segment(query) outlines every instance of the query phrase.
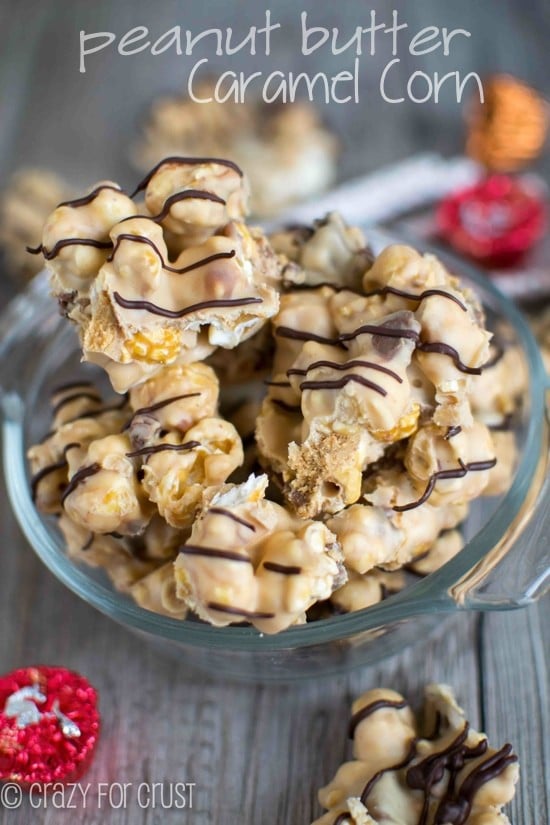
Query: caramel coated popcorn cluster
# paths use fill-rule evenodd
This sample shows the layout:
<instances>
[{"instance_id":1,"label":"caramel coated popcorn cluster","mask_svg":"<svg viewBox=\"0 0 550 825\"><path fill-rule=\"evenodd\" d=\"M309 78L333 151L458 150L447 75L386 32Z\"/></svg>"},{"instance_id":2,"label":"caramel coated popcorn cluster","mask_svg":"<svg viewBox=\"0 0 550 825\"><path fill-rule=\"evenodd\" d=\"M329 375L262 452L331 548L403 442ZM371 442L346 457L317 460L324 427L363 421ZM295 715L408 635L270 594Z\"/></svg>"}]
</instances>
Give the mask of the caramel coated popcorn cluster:
<instances>
[{"instance_id":1,"label":"caramel coated popcorn cluster","mask_svg":"<svg viewBox=\"0 0 550 825\"><path fill-rule=\"evenodd\" d=\"M254 214L260 216L272 216L294 202L311 198L330 185L335 176L337 141L322 124L313 106L306 103L297 103L281 106L249 103L235 104L217 102L213 99L214 83L204 82L197 89L197 98L211 102L197 102L183 96L165 96L154 101L146 118L140 140L133 150L133 159L138 168L147 169L165 157L176 154L192 155L203 154L229 156L245 167L252 186L251 208Z\"/></svg>"},{"instance_id":2,"label":"caramel coated popcorn cluster","mask_svg":"<svg viewBox=\"0 0 550 825\"><path fill-rule=\"evenodd\" d=\"M341 766L330 783L319 791L319 802L328 811L312 825L511 825L501 808L513 798L519 774L518 759L509 743L497 750L489 745L486 734L473 730L448 685L427 685L423 713L417 718L404 698L393 690L380 688L369 691L353 703L349 732L353 745L354 760Z\"/></svg>"},{"instance_id":3,"label":"caramel coated popcorn cluster","mask_svg":"<svg viewBox=\"0 0 550 825\"><path fill-rule=\"evenodd\" d=\"M41 250L51 272L52 288L63 312L78 328L84 359L103 367L119 397L108 402L91 382L79 379L53 390L51 431L29 451L32 490L38 509L57 516L71 557L105 568L115 584L144 607L176 617L195 616L216 626L246 622L269 634L326 615L365 608L401 589L412 575L428 575L462 549L459 527L473 499L506 491L515 467L515 441L510 426L523 386L523 365L517 351L493 343L477 298L434 258L404 246L390 246L375 258L358 229L347 227L336 214L307 227L296 227L267 236L246 224L247 184L236 164L220 159L169 158L157 164L133 193L145 199L139 207L116 183L99 183L85 196L58 206L45 223Z\"/></svg>"}]
</instances>

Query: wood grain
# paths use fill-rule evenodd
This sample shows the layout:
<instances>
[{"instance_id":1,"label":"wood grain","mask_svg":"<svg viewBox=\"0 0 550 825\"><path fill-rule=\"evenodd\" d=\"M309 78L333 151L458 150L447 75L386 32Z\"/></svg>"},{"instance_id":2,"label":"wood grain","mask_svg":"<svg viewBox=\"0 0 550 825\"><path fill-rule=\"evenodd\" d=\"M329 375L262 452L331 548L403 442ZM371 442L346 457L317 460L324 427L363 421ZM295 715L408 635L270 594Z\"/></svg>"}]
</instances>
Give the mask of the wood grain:
<instances>
[{"instance_id":1,"label":"wood grain","mask_svg":"<svg viewBox=\"0 0 550 825\"><path fill-rule=\"evenodd\" d=\"M437 635L377 667L321 682L285 687L247 686L209 682L187 673L184 664L162 658L145 643L83 604L47 572L21 537L0 486L1 528L0 623L0 673L33 662L61 663L87 675L99 689L104 726L97 757L86 779L93 787L85 809L33 811L27 802L17 811L0 811L0 825L67 825L77 820L84 825L305 825L319 813L315 794L349 754L346 727L351 699L375 684L392 686L417 701L426 682L441 680L453 685L473 724L483 724L496 744L511 740L522 758L522 781L511 810L514 825L542 825L550 820L548 809L549 766L548 671L550 603L508 615L459 616L446 622ZM47 0L37 3L2 0L0 16L0 185L20 164L52 166L79 186L112 175L127 184L136 178L127 156L137 117L156 92L179 88L190 66L183 59L122 59L111 52L92 62L86 76L77 73L79 29L124 31L144 23L159 33L177 23L198 30L212 25L212 9L216 7L216 25L235 25L237 33L259 19L253 2L197 3L135 1L131 4L99 0L93 3ZM506 68L549 93L546 44L550 29L550 13L546 0L468 0L443 7L434 0L411 3L393 2L413 28L433 24L469 27L476 35L459 47L457 63L481 71ZM344 152L342 175L347 177L419 150L460 151L461 109L447 100L426 106L382 104L376 85L387 53L374 56L362 78L364 106L328 107L325 115L341 136ZM125 811L98 806L97 787L100 782L164 781L196 782L193 811L139 809L134 792ZM325 25L353 26L365 17L354 0L302 0L300 4ZM274 62L301 69L291 44L284 42ZM277 17L287 26L299 11L292 0L277 3ZM403 80L417 67L405 53L398 73ZM311 73L324 68L322 55L312 55L306 67ZM435 55L426 61L431 70L449 70ZM368 5L387 19L387 6L380 0ZM11 288L0 277L0 300L4 301Z\"/></svg>"}]
</instances>

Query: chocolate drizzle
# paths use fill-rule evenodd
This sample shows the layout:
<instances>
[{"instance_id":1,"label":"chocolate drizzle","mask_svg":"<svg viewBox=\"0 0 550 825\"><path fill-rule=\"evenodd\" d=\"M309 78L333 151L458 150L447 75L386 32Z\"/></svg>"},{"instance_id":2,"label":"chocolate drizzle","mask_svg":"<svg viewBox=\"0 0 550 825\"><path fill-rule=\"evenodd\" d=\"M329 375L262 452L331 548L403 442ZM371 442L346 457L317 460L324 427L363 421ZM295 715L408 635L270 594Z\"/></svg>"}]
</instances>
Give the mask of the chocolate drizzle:
<instances>
[{"instance_id":1,"label":"chocolate drizzle","mask_svg":"<svg viewBox=\"0 0 550 825\"><path fill-rule=\"evenodd\" d=\"M214 506L209 508L208 512L214 514L221 515L228 518L250 530L256 533L256 527L252 524L246 520L238 516L229 510L221 507Z\"/></svg>"},{"instance_id":2,"label":"chocolate drizzle","mask_svg":"<svg viewBox=\"0 0 550 825\"><path fill-rule=\"evenodd\" d=\"M367 297L390 294L405 298L407 300L416 301L420 302L429 297L434 296L440 296L453 301L465 312L467 312L467 308L465 304L452 294L444 290L434 288L426 290L419 294L412 293L390 286L386 286L363 294Z\"/></svg>"},{"instance_id":3,"label":"chocolate drizzle","mask_svg":"<svg viewBox=\"0 0 550 825\"><path fill-rule=\"evenodd\" d=\"M124 240L148 245L153 249L159 259L164 270L176 274L185 274L210 263L217 260L230 259L236 256L236 250L232 250L228 252L221 252L210 255L184 267L178 268L172 266L165 261L160 250L152 240L142 235L136 235L128 233L122 233L116 237L116 241L111 253L107 259L108 262L112 261L121 244Z\"/></svg>"},{"instance_id":4,"label":"chocolate drizzle","mask_svg":"<svg viewBox=\"0 0 550 825\"><path fill-rule=\"evenodd\" d=\"M100 472L102 468L97 462L82 468L74 474L62 495L61 502L63 504L67 497L83 482L88 478Z\"/></svg>"},{"instance_id":5,"label":"chocolate drizzle","mask_svg":"<svg viewBox=\"0 0 550 825\"><path fill-rule=\"evenodd\" d=\"M88 238L66 238L58 241L51 250L47 250L42 244L34 248L27 246L26 249L30 254L38 254L42 253L46 260L51 260L59 254L60 250L68 246L76 245L89 246L99 249L111 249L113 245L111 241L100 241Z\"/></svg>"},{"instance_id":6,"label":"chocolate drizzle","mask_svg":"<svg viewBox=\"0 0 550 825\"><path fill-rule=\"evenodd\" d=\"M454 794L454 782L450 780L446 795L441 801L435 814L434 825L443 825L447 823L451 825L464 825L470 814L475 795L483 785L498 776L510 765L517 762L517 757L512 752L511 744L506 744L501 749L479 764L472 770L464 780L458 791ZM464 758L473 758L483 754L487 748L487 740L482 740L476 748L469 749L465 748ZM455 774L461 767L459 759L458 765L452 767L451 779L455 780ZM486 746L481 749L482 744Z\"/></svg>"},{"instance_id":7,"label":"chocolate drizzle","mask_svg":"<svg viewBox=\"0 0 550 825\"><path fill-rule=\"evenodd\" d=\"M403 383L403 379L395 372L387 367L374 362L358 359L342 363L328 360L321 360L311 363L308 367L303 369L299 368L291 368L287 371L287 375L307 375L310 370L325 367L341 371L357 367L361 367L373 369L388 375L400 383Z\"/></svg>"},{"instance_id":8,"label":"chocolate drizzle","mask_svg":"<svg viewBox=\"0 0 550 825\"><path fill-rule=\"evenodd\" d=\"M141 415L149 414L165 407L177 401L200 396L202 392L193 392L170 397L152 405L140 408L135 411L133 417Z\"/></svg>"},{"instance_id":9,"label":"chocolate drizzle","mask_svg":"<svg viewBox=\"0 0 550 825\"><path fill-rule=\"evenodd\" d=\"M75 389L81 387L93 387L92 382L87 380L74 380L63 384L57 385L51 390L51 396L54 396L59 393L71 389Z\"/></svg>"},{"instance_id":10,"label":"chocolate drizzle","mask_svg":"<svg viewBox=\"0 0 550 825\"><path fill-rule=\"evenodd\" d=\"M224 550L220 548L215 548L196 545L190 545L188 544L183 546L179 549L179 553L183 555L192 555L210 558L216 558L234 561L243 563L252 564L250 558L235 551Z\"/></svg>"},{"instance_id":11,"label":"chocolate drizzle","mask_svg":"<svg viewBox=\"0 0 550 825\"><path fill-rule=\"evenodd\" d=\"M154 216L151 216L151 221L160 222L165 219L168 215L172 206L176 203L189 199L198 200L206 200L214 202L224 206L226 205L226 201L219 196L206 190L192 189L188 189L175 193L167 198L164 203L161 212Z\"/></svg>"},{"instance_id":12,"label":"chocolate drizzle","mask_svg":"<svg viewBox=\"0 0 550 825\"><path fill-rule=\"evenodd\" d=\"M197 441L190 441L179 445L176 444L164 443L142 447L142 448L126 453L126 457L131 458L147 455L147 456L165 451L175 451L173 452L187 451L201 446L201 443Z\"/></svg>"},{"instance_id":13,"label":"chocolate drizzle","mask_svg":"<svg viewBox=\"0 0 550 825\"><path fill-rule=\"evenodd\" d=\"M200 158L177 156L170 156L165 158L155 165L150 171L138 184L136 188L130 196L132 198L141 191L146 188L151 179L161 167L168 164L187 165L212 164L222 165L234 170L242 178L243 172L237 164L230 160L212 157L204 157Z\"/></svg>"},{"instance_id":14,"label":"chocolate drizzle","mask_svg":"<svg viewBox=\"0 0 550 825\"><path fill-rule=\"evenodd\" d=\"M467 760L480 758L486 753L488 746L487 739L482 739L472 747L465 745L469 732L469 723L465 722L464 727L452 741L441 751L433 753L411 766L410 764L417 754L418 739L414 738L411 742L408 754L404 760L398 764L381 770L374 774L364 787L360 797L362 804L366 806L367 799L376 784L384 774L408 768L405 775L405 781L409 788L423 792L423 805L417 825L427 825L430 806L432 787L444 779L445 771L449 772L446 791L437 808L433 821L434 825L465 825L471 811L475 795L483 785L501 774L507 766L518 761L512 751L511 745L507 744L500 750L473 768L463 781L457 792L455 787L457 776L464 767ZM348 812L343 812L334 821L333 825L341 825L351 818ZM436 719L435 738L439 733L441 716L438 712ZM374 711L379 703L375 702L362 711L367 711L371 706ZM387 703L397 707L406 706L406 702L400 703ZM351 719L351 725L358 713ZM356 724L351 731L355 731Z\"/></svg>"},{"instance_id":15,"label":"chocolate drizzle","mask_svg":"<svg viewBox=\"0 0 550 825\"><path fill-rule=\"evenodd\" d=\"M404 505L394 505L392 509L397 512L404 512L414 509L427 501L434 489L435 485L438 480L465 478L468 472L477 471L482 471L491 469L497 464L497 458L489 460L465 463L460 458L458 461L460 466L456 469L442 470L436 472L432 474L424 491L420 498L414 501Z\"/></svg>"},{"instance_id":16,"label":"chocolate drizzle","mask_svg":"<svg viewBox=\"0 0 550 825\"><path fill-rule=\"evenodd\" d=\"M300 384L300 391L308 390L341 389L349 383L357 383L376 392L382 396L387 396L387 391L381 386L369 380L362 376L351 373L337 380L319 380L305 381Z\"/></svg>"},{"instance_id":17,"label":"chocolate drizzle","mask_svg":"<svg viewBox=\"0 0 550 825\"><path fill-rule=\"evenodd\" d=\"M194 312L209 308L226 307L236 307L262 303L262 299L258 297L253 297L229 299L213 299L197 303L184 308L180 310L170 310L159 306L144 300L132 300L122 297L119 293L115 291L113 296L117 304L127 309L134 310L144 310L163 317L178 319Z\"/></svg>"},{"instance_id":18,"label":"chocolate drizzle","mask_svg":"<svg viewBox=\"0 0 550 825\"><path fill-rule=\"evenodd\" d=\"M63 407L72 402L79 399L86 399L100 403L101 402L101 398L97 392L85 391L73 393L62 398L52 409L52 416L55 416Z\"/></svg>"},{"instance_id":19,"label":"chocolate drizzle","mask_svg":"<svg viewBox=\"0 0 550 825\"><path fill-rule=\"evenodd\" d=\"M36 501L38 486L42 479L58 470L65 469L68 465L66 458L66 454L71 448L80 447L79 442L71 442L64 446L62 454L64 458L43 468L30 478L31 495L33 502Z\"/></svg>"},{"instance_id":20,"label":"chocolate drizzle","mask_svg":"<svg viewBox=\"0 0 550 825\"><path fill-rule=\"evenodd\" d=\"M299 404L293 405L295 404L290 404L280 399L271 399L272 403L286 412L292 413L296 413L301 412L301 405Z\"/></svg>"},{"instance_id":21,"label":"chocolate drizzle","mask_svg":"<svg viewBox=\"0 0 550 825\"><path fill-rule=\"evenodd\" d=\"M449 426L445 435L444 436L444 440L449 440L462 432L462 428L459 424L455 426Z\"/></svg>"},{"instance_id":22,"label":"chocolate drizzle","mask_svg":"<svg viewBox=\"0 0 550 825\"><path fill-rule=\"evenodd\" d=\"M334 338L318 335L314 333L306 331L298 330L285 326L279 326L275 328L274 333L277 336L295 340L310 341L314 341L320 343L338 346L340 343L338 338Z\"/></svg>"},{"instance_id":23,"label":"chocolate drizzle","mask_svg":"<svg viewBox=\"0 0 550 825\"><path fill-rule=\"evenodd\" d=\"M457 369L462 372L472 375L482 375L482 367L469 367L462 362L456 349L449 345L442 342L435 342L431 343L427 342L419 342L417 345L417 349L423 352L447 355L452 359Z\"/></svg>"},{"instance_id":24,"label":"chocolate drizzle","mask_svg":"<svg viewBox=\"0 0 550 825\"><path fill-rule=\"evenodd\" d=\"M292 565L285 565L273 562L266 561L263 564L264 569L284 575L298 575L302 572L302 568L300 566Z\"/></svg>"},{"instance_id":25,"label":"chocolate drizzle","mask_svg":"<svg viewBox=\"0 0 550 825\"><path fill-rule=\"evenodd\" d=\"M404 700L389 700L381 699L371 703L357 711L351 718L348 729L348 734L349 738L353 738L357 726L366 718L378 710L384 708L391 708L402 709L408 707L408 703Z\"/></svg>"},{"instance_id":26,"label":"chocolate drizzle","mask_svg":"<svg viewBox=\"0 0 550 825\"><path fill-rule=\"evenodd\" d=\"M267 612L247 611L247 610L214 602L207 602L207 608L213 610L231 615L240 616L249 619L270 619L275 617L274 613Z\"/></svg>"},{"instance_id":27,"label":"chocolate drizzle","mask_svg":"<svg viewBox=\"0 0 550 825\"><path fill-rule=\"evenodd\" d=\"M483 372L481 367L470 367L462 362L458 352L455 348L443 342L422 342L416 330L390 327L383 325L368 325L363 325L348 333L343 333L333 338L317 335L313 333L299 330L284 326L275 327L275 335L295 340L312 341L329 345L345 347L345 342L352 340L363 334L370 334L376 337L401 338L413 340L418 351L446 355L452 359L457 369L465 373L473 375L479 375Z\"/></svg>"},{"instance_id":28,"label":"chocolate drizzle","mask_svg":"<svg viewBox=\"0 0 550 825\"><path fill-rule=\"evenodd\" d=\"M86 195L76 199L64 201L58 204L59 205L55 208L66 207L76 208L90 204L103 190L111 190L120 194L124 194L120 187L108 184L101 184Z\"/></svg>"}]
</instances>

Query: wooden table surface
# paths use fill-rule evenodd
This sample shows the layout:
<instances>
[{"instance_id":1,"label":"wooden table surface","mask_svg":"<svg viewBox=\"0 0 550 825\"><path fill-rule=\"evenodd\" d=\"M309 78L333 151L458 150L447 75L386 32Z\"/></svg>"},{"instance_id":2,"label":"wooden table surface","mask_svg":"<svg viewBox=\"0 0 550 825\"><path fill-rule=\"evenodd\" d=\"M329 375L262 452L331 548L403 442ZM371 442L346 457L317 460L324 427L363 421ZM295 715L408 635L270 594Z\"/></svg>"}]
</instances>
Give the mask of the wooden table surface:
<instances>
[{"instance_id":1,"label":"wooden table surface","mask_svg":"<svg viewBox=\"0 0 550 825\"><path fill-rule=\"evenodd\" d=\"M88 607L58 583L33 554L16 525L1 488L0 672L35 663L63 664L87 675L100 690L103 731L96 759L86 779L93 787L85 809L35 811L26 803L18 810L0 811L0 825L87 823L153 825L307 825L319 812L315 793L349 754L345 728L352 699L367 688L386 684L417 700L426 682L442 680L453 686L473 725L481 725L494 743L513 742L522 764L521 782L509 814L514 825L542 825L550 821L549 802L550 731L548 698L549 601L522 611L477 615L464 614L448 620L435 636L383 664L342 677L287 687L223 684L188 675L184 665L159 657L147 644ZM127 60L104 54L84 76L77 71L79 29L125 31L133 25L149 25L159 34L177 23L199 29L215 24L245 26L258 21L257 7L251 0L220 3L165 2L154 5L143 0L134 3L3 0L0 4L0 184L19 164L51 165L80 185L119 172L124 184L133 176L127 160L128 137L142 108L156 91L179 87L189 67L184 58ZM433 24L469 27L475 35L461 46L459 61L464 69L515 71L548 92L547 52L550 12L547 0L467 0L459 4L427 0L407 5L397 1L393 4L415 28ZM371 76L365 78L366 107L333 107L325 114L341 134L346 151L342 174L350 175L420 150L460 151L460 109L450 101L424 106L382 104ZM159 781L195 783L193 810L141 809L131 792L125 810L98 804L97 783ZM362 22L356 3L303 0L299 7L316 13L325 26ZM280 0L271 7L286 24L298 16L297 4ZM276 59L285 65L296 64L296 56L284 44ZM371 65L373 79L385 59L376 57ZM4 300L12 289L2 278L0 297ZM323 59L317 58L308 65L315 72ZM384 14L383 2L368 5ZM430 69L447 67L433 58ZM412 70L404 57L403 77Z\"/></svg>"}]
</instances>

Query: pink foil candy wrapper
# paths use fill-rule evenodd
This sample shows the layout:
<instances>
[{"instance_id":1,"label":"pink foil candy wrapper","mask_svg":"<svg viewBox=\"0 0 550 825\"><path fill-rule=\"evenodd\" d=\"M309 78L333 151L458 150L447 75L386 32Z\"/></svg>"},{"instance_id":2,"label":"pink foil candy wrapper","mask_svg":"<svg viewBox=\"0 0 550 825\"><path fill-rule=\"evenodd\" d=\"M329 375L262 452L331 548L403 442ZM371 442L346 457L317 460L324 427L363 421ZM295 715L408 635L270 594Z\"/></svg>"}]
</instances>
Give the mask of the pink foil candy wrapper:
<instances>
[{"instance_id":1,"label":"pink foil candy wrapper","mask_svg":"<svg viewBox=\"0 0 550 825\"><path fill-rule=\"evenodd\" d=\"M437 233L457 251L489 267L507 268L516 265L541 238L546 228L547 213L545 200L540 191L525 179L504 175L491 175L442 199L436 213Z\"/></svg>"}]
</instances>

